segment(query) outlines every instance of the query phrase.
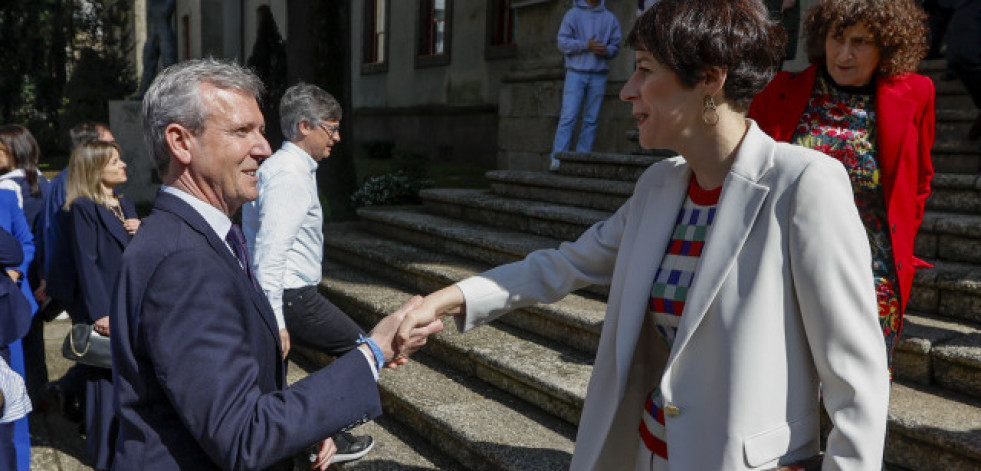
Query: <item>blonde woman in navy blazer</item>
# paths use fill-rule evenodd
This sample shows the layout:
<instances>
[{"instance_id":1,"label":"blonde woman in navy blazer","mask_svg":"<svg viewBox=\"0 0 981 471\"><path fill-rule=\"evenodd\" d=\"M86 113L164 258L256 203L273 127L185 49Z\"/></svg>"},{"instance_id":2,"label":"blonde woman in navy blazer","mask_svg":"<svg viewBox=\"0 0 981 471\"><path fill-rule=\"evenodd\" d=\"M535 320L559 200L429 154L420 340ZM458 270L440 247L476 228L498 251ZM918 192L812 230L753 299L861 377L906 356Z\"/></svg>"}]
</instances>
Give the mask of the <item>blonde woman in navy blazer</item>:
<instances>
[{"instance_id":1,"label":"blonde woman in navy blazer","mask_svg":"<svg viewBox=\"0 0 981 471\"><path fill-rule=\"evenodd\" d=\"M115 194L114 187L126 181L126 164L121 160L119 149L114 143L102 141L90 141L79 146L73 151L68 168L65 210L69 211L70 229L76 272L76 300L69 309L73 322L92 324L95 331L106 336L110 335L109 313L113 288L120 271L122 254L139 225L134 206L129 200ZM109 469L114 452L117 425L114 419L112 392L112 374L110 369L87 367L88 373L86 391L85 424L90 465L99 470Z\"/></svg>"},{"instance_id":2,"label":"blonde woman in navy blazer","mask_svg":"<svg viewBox=\"0 0 981 471\"><path fill-rule=\"evenodd\" d=\"M402 325L402 334L445 314L456 314L461 331L485 324L514 308L556 300L588 284L610 284L607 310L571 463L571 470L761 470L811 459L819 453L819 386L834 426L823 459L822 470L880 471L887 417L889 383L883 342L877 323L868 244L853 201L846 171L839 163L815 151L774 141L745 116L751 99L772 78L783 51L782 31L770 20L761 2L753 0L661 0L640 17L626 41L636 49L637 69L620 92L637 119L641 146L677 150L680 155L652 165L637 182L633 196L608 219L592 226L578 240L533 253L520 262L505 265L430 294ZM693 205L714 208L682 310L666 318L676 322L671 342L667 341L663 311L655 311L659 272L674 259L672 239L679 239L679 215ZM659 431L648 420L649 403L660 400ZM701 193L712 193L717 203L699 203ZM644 436L641 428L664 438Z\"/></svg>"}]
</instances>

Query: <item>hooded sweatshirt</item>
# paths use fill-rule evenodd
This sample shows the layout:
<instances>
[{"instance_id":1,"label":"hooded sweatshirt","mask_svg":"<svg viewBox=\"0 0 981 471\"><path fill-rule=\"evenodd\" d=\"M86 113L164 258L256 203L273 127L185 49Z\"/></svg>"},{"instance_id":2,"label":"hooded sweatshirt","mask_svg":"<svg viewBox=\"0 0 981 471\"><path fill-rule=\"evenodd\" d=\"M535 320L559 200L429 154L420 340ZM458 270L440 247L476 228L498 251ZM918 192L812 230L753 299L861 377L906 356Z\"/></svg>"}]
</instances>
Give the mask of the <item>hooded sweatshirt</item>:
<instances>
[{"instance_id":1,"label":"hooded sweatshirt","mask_svg":"<svg viewBox=\"0 0 981 471\"><path fill-rule=\"evenodd\" d=\"M622 36L619 24L615 16L605 8L605 0L601 1L597 7L592 7L584 0L575 0L575 5L565 15L560 26L557 37L559 50L565 54L565 68L581 72L607 72L609 68L607 61L617 56ZM596 41L605 43L607 50L607 56L603 58L595 54L588 49L588 40L594 37Z\"/></svg>"}]
</instances>

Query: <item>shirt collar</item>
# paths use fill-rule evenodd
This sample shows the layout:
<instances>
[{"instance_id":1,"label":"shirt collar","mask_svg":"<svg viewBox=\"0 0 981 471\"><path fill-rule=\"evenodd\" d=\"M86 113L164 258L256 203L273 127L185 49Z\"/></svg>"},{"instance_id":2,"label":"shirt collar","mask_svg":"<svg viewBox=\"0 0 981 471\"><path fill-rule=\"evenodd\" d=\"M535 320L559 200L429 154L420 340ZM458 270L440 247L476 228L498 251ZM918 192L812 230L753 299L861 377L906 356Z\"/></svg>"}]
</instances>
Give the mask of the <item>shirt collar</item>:
<instances>
[{"instance_id":1,"label":"shirt collar","mask_svg":"<svg viewBox=\"0 0 981 471\"><path fill-rule=\"evenodd\" d=\"M308 169L311 173L315 172L318 166L318 162L311 157L307 152L289 140L283 142L281 149L296 156L301 157L299 160L308 165Z\"/></svg>"},{"instance_id":2,"label":"shirt collar","mask_svg":"<svg viewBox=\"0 0 981 471\"><path fill-rule=\"evenodd\" d=\"M213 206L177 188L165 185L161 185L161 191L177 197L189 205L204 218L207 223L223 241L231 228L232 222L228 216Z\"/></svg>"}]
</instances>

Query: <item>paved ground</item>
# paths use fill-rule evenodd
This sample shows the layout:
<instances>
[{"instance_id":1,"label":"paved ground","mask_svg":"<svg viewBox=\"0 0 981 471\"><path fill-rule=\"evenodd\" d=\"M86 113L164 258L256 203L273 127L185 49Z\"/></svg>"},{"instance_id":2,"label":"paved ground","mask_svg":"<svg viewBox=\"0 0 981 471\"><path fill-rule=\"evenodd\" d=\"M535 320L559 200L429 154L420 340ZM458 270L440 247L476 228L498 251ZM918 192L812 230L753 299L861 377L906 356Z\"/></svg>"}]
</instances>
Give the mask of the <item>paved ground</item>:
<instances>
[{"instance_id":1,"label":"paved ground","mask_svg":"<svg viewBox=\"0 0 981 471\"><path fill-rule=\"evenodd\" d=\"M30 416L30 422L32 445L32 470L47 471L67 471L90 470L91 468L83 464L85 457L85 442L79 433L77 425L65 420L58 414L53 413L45 414L36 409ZM45 339L49 377L54 380L62 376L72 362L63 358L60 352L62 342L70 326L70 321L66 319L51 322L45 325Z\"/></svg>"}]
</instances>

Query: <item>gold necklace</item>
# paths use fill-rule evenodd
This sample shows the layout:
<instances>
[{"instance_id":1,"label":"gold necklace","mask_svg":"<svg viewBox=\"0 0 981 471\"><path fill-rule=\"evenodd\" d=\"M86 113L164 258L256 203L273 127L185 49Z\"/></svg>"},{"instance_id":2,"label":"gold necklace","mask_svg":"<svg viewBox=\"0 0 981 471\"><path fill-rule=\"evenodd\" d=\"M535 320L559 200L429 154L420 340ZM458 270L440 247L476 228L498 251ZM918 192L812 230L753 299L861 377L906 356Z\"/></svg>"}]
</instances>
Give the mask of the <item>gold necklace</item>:
<instances>
[{"instance_id":1,"label":"gold necklace","mask_svg":"<svg viewBox=\"0 0 981 471\"><path fill-rule=\"evenodd\" d=\"M117 204L108 206L111 211L121 222L125 222L125 216L122 210L121 206L117 199Z\"/></svg>"}]
</instances>

